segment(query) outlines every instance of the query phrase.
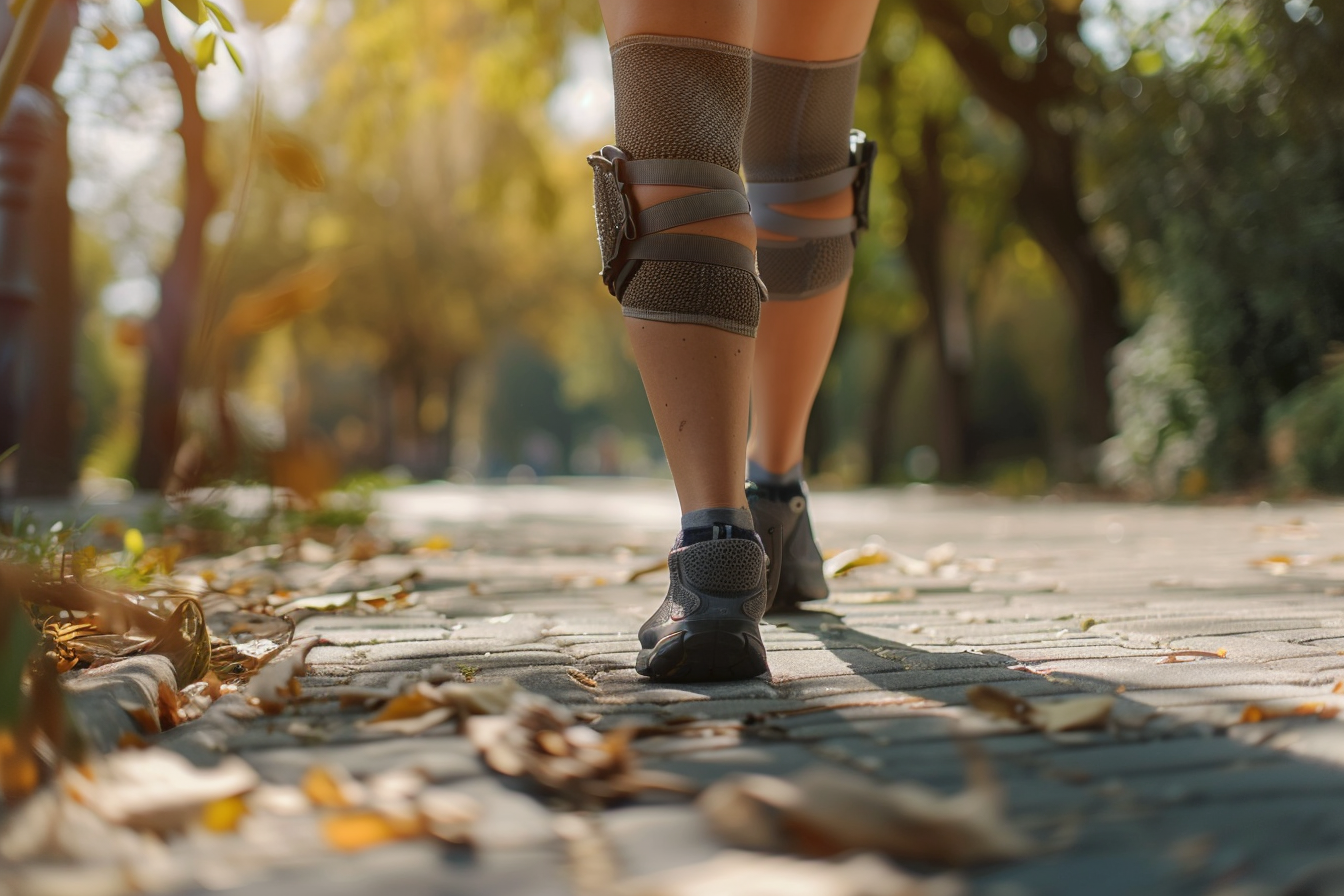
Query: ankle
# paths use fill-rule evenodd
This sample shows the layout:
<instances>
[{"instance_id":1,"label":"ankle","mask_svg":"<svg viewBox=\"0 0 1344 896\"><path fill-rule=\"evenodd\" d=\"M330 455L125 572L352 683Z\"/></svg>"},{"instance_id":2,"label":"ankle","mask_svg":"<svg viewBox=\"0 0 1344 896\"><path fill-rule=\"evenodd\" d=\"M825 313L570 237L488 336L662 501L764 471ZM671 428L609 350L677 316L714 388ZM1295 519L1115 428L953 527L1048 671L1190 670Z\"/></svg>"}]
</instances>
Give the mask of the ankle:
<instances>
[{"instance_id":1,"label":"ankle","mask_svg":"<svg viewBox=\"0 0 1344 896\"><path fill-rule=\"evenodd\" d=\"M802 481L802 465L801 461L781 472L772 471L749 457L748 461L747 478L752 482L762 486L775 487L785 487L799 485Z\"/></svg>"}]
</instances>

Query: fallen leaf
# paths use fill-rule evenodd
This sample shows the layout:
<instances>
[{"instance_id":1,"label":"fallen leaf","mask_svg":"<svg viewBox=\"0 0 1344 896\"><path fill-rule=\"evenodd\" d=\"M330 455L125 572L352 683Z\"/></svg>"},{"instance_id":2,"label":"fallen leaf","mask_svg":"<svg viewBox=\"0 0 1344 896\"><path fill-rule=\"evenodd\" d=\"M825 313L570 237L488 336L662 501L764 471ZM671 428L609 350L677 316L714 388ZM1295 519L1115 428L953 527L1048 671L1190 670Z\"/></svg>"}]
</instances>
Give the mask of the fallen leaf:
<instances>
[{"instance_id":1,"label":"fallen leaf","mask_svg":"<svg viewBox=\"0 0 1344 896\"><path fill-rule=\"evenodd\" d=\"M1157 661L1157 664L1174 664L1193 661L1202 658L1216 658L1225 659L1227 654L1226 648L1215 651L1189 650L1180 650L1170 652Z\"/></svg>"},{"instance_id":2,"label":"fallen leaf","mask_svg":"<svg viewBox=\"0 0 1344 896\"><path fill-rule=\"evenodd\" d=\"M1020 722L1047 733L1102 728L1106 725L1116 700L1111 696L1080 696L1051 701L1031 701L990 685L973 685L966 690L968 701L976 708L991 715Z\"/></svg>"},{"instance_id":3,"label":"fallen leaf","mask_svg":"<svg viewBox=\"0 0 1344 896\"><path fill-rule=\"evenodd\" d=\"M584 806L602 805L650 789L662 789L685 793L689 785L680 777L643 771L637 768L637 758L629 746L635 731L626 728L602 734L580 723L568 709L536 694L521 691L513 698L506 714L474 717L467 722L467 735L493 770L512 777L528 777L545 789Z\"/></svg>"},{"instance_id":4,"label":"fallen leaf","mask_svg":"<svg viewBox=\"0 0 1344 896\"><path fill-rule=\"evenodd\" d=\"M405 817L395 816L372 810L357 810L344 812L326 817L321 820L322 835L329 845L342 852L355 852L390 842L418 837L424 832L424 826L419 816Z\"/></svg>"},{"instance_id":5,"label":"fallen leaf","mask_svg":"<svg viewBox=\"0 0 1344 896\"><path fill-rule=\"evenodd\" d=\"M968 788L949 797L915 782L883 784L852 772L828 766L813 766L787 779L751 774L730 776L710 786L696 802L716 832L733 845L750 849L782 851L808 856L831 856L854 850L880 851L900 860L955 867L968 866L1020 858L1040 852L1040 847L1010 824L1004 815L1004 796L983 758L975 755L968 770Z\"/></svg>"},{"instance_id":6,"label":"fallen leaf","mask_svg":"<svg viewBox=\"0 0 1344 896\"><path fill-rule=\"evenodd\" d=\"M119 41L116 34L104 25L99 25L96 31L95 38L97 43L106 50L112 50L118 45Z\"/></svg>"},{"instance_id":7,"label":"fallen leaf","mask_svg":"<svg viewBox=\"0 0 1344 896\"><path fill-rule=\"evenodd\" d=\"M249 682L244 694L247 701L259 707L268 715L278 714L301 693L301 686L297 680L306 672L306 656L318 642L317 637L292 642L286 651L264 666Z\"/></svg>"},{"instance_id":8,"label":"fallen leaf","mask_svg":"<svg viewBox=\"0 0 1344 896\"><path fill-rule=\"evenodd\" d=\"M257 786L261 780L249 764L236 756L227 756L212 768L199 768L177 753L153 746L140 750L116 752L92 761L86 774L73 769L63 772L60 780L65 791L110 823L160 831L176 830L199 816L203 808L217 801L243 795Z\"/></svg>"},{"instance_id":9,"label":"fallen leaf","mask_svg":"<svg viewBox=\"0 0 1344 896\"><path fill-rule=\"evenodd\" d=\"M823 572L826 578L840 577L857 568L888 563L892 561L893 555L877 544L868 543L859 548L841 551L823 563Z\"/></svg>"},{"instance_id":10,"label":"fallen leaf","mask_svg":"<svg viewBox=\"0 0 1344 896\"><path fill-rule=\"evenodd\" d=\"M638 568L630 573L627 579L627 583L632 583L645 576L664 571L668 569L668 558L662 558L646 566Z\"/></svg>"},{"instance_id":11,"label":"fallen leaf","mask_svg":"<svg viewBox=\"0 0 1344 896\"><path fill-rule=\"evenodd\" d=\"M1316 717L1322 719L1334 719L1339 713L1339 706L1319 702L1296 705L1288 708L1266 706L1251 704L1244 709L1238 722L1242 724L1250 724L1279 719L1297 717Z\"/></svg>"},{"instance_id":12,"label":"fallen leaf","mask_svg":"<svg viewBox=\"0 0 1344 896\"><path fill-rule=\"evenodd\" d=\"M841 604L866 604L907 602L915 599L917 593L914 589L907 586L894 591L831 591L831 602Z\"/></svg>"},{"instance_id":13,"label":"fallen leaf","mask_svg":"<svg viewBox=\"0 0 1344 896\"><path fill-rule=\"evenodd\" d=\"M598 683L595 679L578 669L570 668L566 670L568 675L577 683L586 688L596 688Z\"/></svg>"},{"instance_id":14,"label":"fallen leaf","mask_svg":"<svg viewBox=\"0 0 1344 896\"><path fill-rule=\"evenodd\" d=\"M201 823L204 828L212 833L221 834L234 832L248 811L247 802L240 796L231 796L209 802L201 809Z\"/></svg>"},{"instance_id":15,"label":"fallen leaf","mask_svg":"<svg viewBox=\"0 0 1344 896\"><path fill-rule=\"evenodd\" d=\"M342 767L317 765L310 768L305 773L300 783L300 788L313 805L320 808L341 809L354 808L364 801L363 787Z\"/></svg>"},{"instance_id":16,"label":"fallen leaf","mask_svg":"<svg viewBox=\"0 0 1344 896\"><path fill-rule=\"evenodd\" d=\"M873 854L860 854L836 861L809 860L726 849L706 861L624 881L614 888L616 896L703 896L707 894L730 894L734 896L780 896L784 894L816 894L820 896L963 896L968 890L960 880L946 875L924 879L908 875Z\"/></svg>"},{"instance_id":17,"label":"fallen leaf","mask_svg":"<svg viewBox=\"0 0 1344 896\"><path fill-rule=\"evenodd\" d=\"M414 681L405 686L402 691L389 699L377 715L360 723L361 727L392 733L411 735L419 734L456 717L460 726L467 717L475 715L497 714L505 711L518 688L515 682L507 679L495 684L466 684L458 682L447 682L436 685L426 681Z\"/></svg>"}]
</instances>

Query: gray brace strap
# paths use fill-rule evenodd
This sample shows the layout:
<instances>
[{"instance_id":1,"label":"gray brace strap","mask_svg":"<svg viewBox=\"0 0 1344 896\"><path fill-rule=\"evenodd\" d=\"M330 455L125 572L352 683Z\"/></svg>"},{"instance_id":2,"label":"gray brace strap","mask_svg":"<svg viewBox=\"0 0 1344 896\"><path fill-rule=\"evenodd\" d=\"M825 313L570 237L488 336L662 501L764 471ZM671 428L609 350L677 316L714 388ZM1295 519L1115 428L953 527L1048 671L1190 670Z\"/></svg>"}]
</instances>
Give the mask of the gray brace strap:
<instances>
[{"instance_id":1,"label":"gray brace strap","mask_svg":"<svg viewBox=\"0 0 1344 896\"><path fill-rule=\"evenodd\" d=\"M754 335L765 288L758 275L754 250L731 240L707 235L668 231L704 221L749 213L751 207L739 172L750 90L751 50L746 47L684 36L637 34L620 40L611 47L616 113L616 143L588 157L594 176L594 203L605 285L619 299L624 316L658 322L702 324L745 336ZM634 193L643 186L682 186L699 191L642 208L635 202Z\"/></svg>"},{"instance_id":2,"label":"gray brace strap","mask_svg":"<svg viewBox=\"0 0 1344 896\"><path fill-rule=\"evenodd\" d=\"M844 282L852 270L857 234L866 228L868 187L875 147L863 133L851 130L861 57L821 62L786 59L754 54L752 70L752 92L743 159L757 229L779 235L780 239L759 238L759 270L774 299L800 299L820 294ZM779 208L831 196L848 188L854 193L854 214L836 219L808 217Z\"/></svg>"},{"instance_id":3,"label":"gray brace strap","mask_svg":"<svg viewBox=\"0 0 1344 896\"><path fill-rule=\"evenodd\" d=\"M690 160L631 160L620 148L609 145L587 158L594 171L598 202L613 210L605 228L599 225L599 239L603 253L603 280L618 298L639 262L648 260L692 262L738 269L756 276L755 256L750 248L729 240L705 235L661 233L679 226L725 216L750 213L751 207L739 175L713 163ZM703 188L707 191L657 203L633 215L628 188L638 184L673 185Z\"/></svg>"}]
</instances>

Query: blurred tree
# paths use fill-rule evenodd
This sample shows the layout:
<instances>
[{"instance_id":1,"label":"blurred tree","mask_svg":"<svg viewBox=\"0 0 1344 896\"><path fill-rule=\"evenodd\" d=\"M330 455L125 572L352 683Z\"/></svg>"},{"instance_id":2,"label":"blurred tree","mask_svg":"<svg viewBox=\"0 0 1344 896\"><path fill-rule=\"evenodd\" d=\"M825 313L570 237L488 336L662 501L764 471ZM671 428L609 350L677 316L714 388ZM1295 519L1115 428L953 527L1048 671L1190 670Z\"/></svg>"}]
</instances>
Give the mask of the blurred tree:
<instances>
[{"instance_id":1,"label":"blurred tree","mask_svg":"<svg viewBox=\"0 0 1344 896\"><path fill-rule=\"evenodd\" d=\"M147 329L148 364L141 415L140 445L132 476L141 487L159 488L166 483L177 447L179 406L185 381L186 348L194 322L206 264L204 227L218 200L218 190L206 165L208 127L197 100L197 67L176 50L167 33L161 4L151 4L144 8L144 25L156 38L180 100L182 112L177 131L183 144L182 222L170 261L160 275L160 306Z\"/></svg>"},{"instance_id":2,"label":"blurred tree","mask_svg":"<svg viewBox=\"0 0 1344 896\"><path fill-rule=\"evenodd\" d=\"M30 42L22 70L4 73L17 81L9 87L15 102L0 102L0 452L20 441L18 488L27 493L64 493L71 464L69 419L74 325L73 290L69 280L70 254L70 219L63 189L69 173L65 145L65 118L51 88L66 53L78 13L73 0L63 0L58 4L30 4L25 17L30 35L16 34L17 22L7 9L0 9L0 46L11 61L23 54L15 41ZM23 402L20 393L25 354L28 370L27 392L42 388L43 401ZM26 403L31 411L21 428L21 414Z\"/></svg>"},{"instance_id":3,"label":"blurred tree","mask_svg":"<svg viewBox=\"0 0 1344 896\"><path fill-rule=\"evenodd\" d=\"M1069 123L1071 107L1084 103L1095 84L1091 54L1079 38L1079 0L1007 0L974 8L958 0L912 0L927 29L947 46L976 95L1019 128L1026 157L1015 205L1018 216L1056 264L1071 295L1077 322L1080 363L1079 417L1084 438L1095 444L1105 439L1111 430L1107 374L1110 352L1123 336L1120 285L1094 249L1089 226L1079 214L1078 139Z\"/></svg>"},{"instance_id":4,"label":"blurred tree","mask_svg":"<svg viewBox=\"0 0 1344 896\"><path fill-rule=\"evenodd\" d=\"M1087 202L1115 234L1116 251L1140 287L1174 299L1193 351L1193 374L1205 391L1216 428L1204 459L1215 484L1228 488L1262 481L1266 470L1265 420L1271 405L1321 375L1333 340L1344 340L1344 69L1344 0L1230 0L1217 8L1188 48L1174 42L1165 17L1141 32L1122 87L1103 91L1104 115L1096 124L1100 190Z\"/></svg>"}]
</instances>

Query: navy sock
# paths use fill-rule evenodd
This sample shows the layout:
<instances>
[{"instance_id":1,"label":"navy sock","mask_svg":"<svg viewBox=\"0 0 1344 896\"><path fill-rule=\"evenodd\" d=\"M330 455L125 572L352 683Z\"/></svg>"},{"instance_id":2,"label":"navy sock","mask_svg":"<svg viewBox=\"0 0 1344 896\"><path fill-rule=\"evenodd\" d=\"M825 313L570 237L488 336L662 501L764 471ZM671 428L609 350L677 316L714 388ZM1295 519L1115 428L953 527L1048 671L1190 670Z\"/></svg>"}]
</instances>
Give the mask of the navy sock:
<instances>
[{"instance_id":1,"label":"navy sock","mask_svg":"<svg viewBox=\"0 0 1344 896\"><path fill-rule=\"evenodd\" d=\"M682 515L682 527L673 549L707 541L725 538L746 538L760 541L754 530L752 517L749 510L736 508L707 508Z\"/></svg>"},{"instance_id":2,"label":"navy sock","mask_svg":"<svg viewBox=\"0 0 1344 896\"><path fill-rule=\"evenodd\" d=\"M774 487L796 485L802 481L802 466L801 462L781 473L775 473L768 470L753 460L748 460L747 479L760 485Z\"/></svg>"}]
</instances>

